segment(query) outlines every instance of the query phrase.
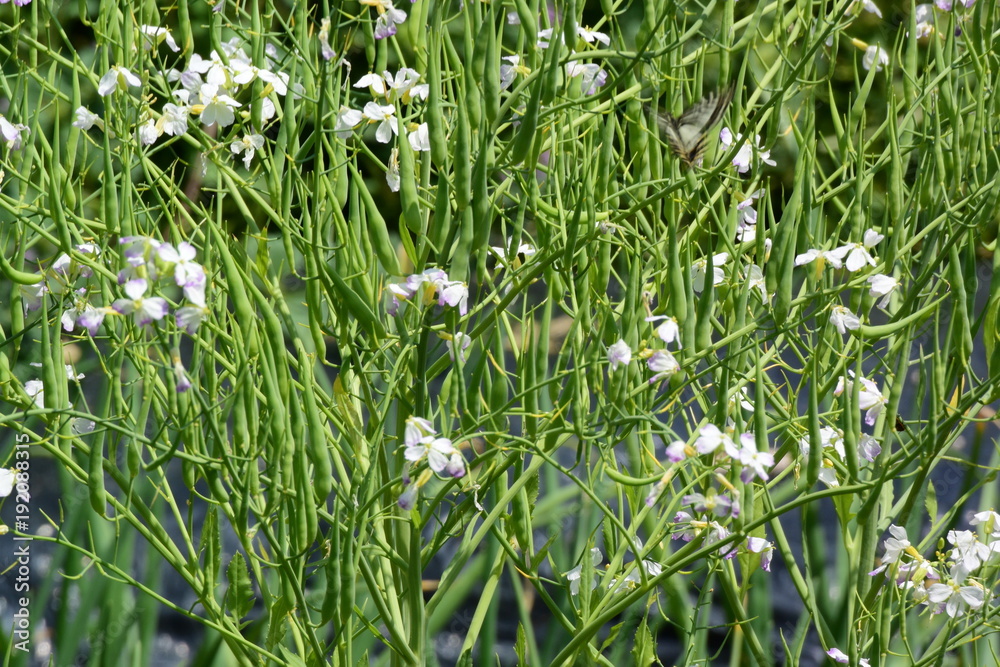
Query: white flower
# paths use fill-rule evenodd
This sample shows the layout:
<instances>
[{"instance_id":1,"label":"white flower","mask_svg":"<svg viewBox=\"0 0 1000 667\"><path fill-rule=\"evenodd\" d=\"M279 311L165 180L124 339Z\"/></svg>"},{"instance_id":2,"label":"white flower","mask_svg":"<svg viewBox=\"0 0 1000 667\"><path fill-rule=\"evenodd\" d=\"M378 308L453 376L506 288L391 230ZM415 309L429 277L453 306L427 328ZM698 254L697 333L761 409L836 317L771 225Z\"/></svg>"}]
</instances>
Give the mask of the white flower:
<instances>
[{"instance_id":1,"label":"white flower","mask_svg":"<svg viewBox=\"0 0 1000 667\"><path fill-rule=\"evenodd\" d=\"M875 382L863 377L860 380L862 387L859 393L859 409L866 412L865 422L871 427L874 423L889 399L883 395ZM852 388L854 374L850 371L851 379L840 376L837 386L834 391L834 396L840 396L844 390Z\"/></svg>"},{"instance_id":2,"label":"white flower","mask_svg":"<svg viewBox=\"0 0 1000 667\"><path fill-rule=\"evenodd\" d=\"M45 408L44 399L44 386L41 380L34 379L25 382L24 387L25 392L31 397L36 407L41 408Z\"/></svg>"},{"instance_id":3,"label":"white flower","mask_svg":"<svg viewBox=\"0 0 1000 667\"><path fill-rule=\"evenodd\" d=\"M75 110L75 119L71 125L83 131L89 131L95 124L103 131L103 121L96 113L89 111L86 107L80 106Z\"/></svg>"},{"instance_id":4,"label":"white flower","mask_svg":"<svg viewBox=\"0 0 1000 667\"><path fill-rule=\"evenodd\" d=\"M161 133L152 119L149 119L143 124L139 126L138 131L140 142L144 145L153 145L159 137Z\"/></svg>"},{"instance_id":5,"label":"white flower","mask_svg":"<svg viewBox=\"0 0 1000 667\"><path fill-rule=\"evenodd\" d=\"M429 130L427 123L421 123L417 128L408 134L407 138L413 151L417 152L426 151L430 151Z\"/></svg>"},{"instance_id":6,"label":"white flower","mask_svg":"<svg viewBox=\"0 0 1000 667\"><path fill-rule=\"evenodd\" d=\"M606 45L610 45L610 39L606 34L578 26L577 27L577 33L583 40L589 44L596 42Z\"/></svg>"},{"instance_id":7,"label":"white flower","mask_svg":"<svg viewBox=\"0 0 1000 667\"><path fill-rule=\"evenodd\" d=\"M871 0L863 0L862 4L864 10L874 14L879 18L882 18L882 14L880 10L876 4Z\"/></svg>"},{"instance_id":8,"label":"white flower","mask_svg":"<svg viewBox=\"0 0 1000 667\"><path fill-rule=\"evenodd\" d=\"M770 159L770 151L763 151L760 146L760 135L756 135L753 144L748 139L744 139L742 134L736 134L734 139L732 131L726 126L720 132L720 141L724 148L728 149L734 145L741 144L739 151L732 161L739 174L746 173L751 167L752 158L756 154L760 161L771 166L776 166L776 162Z\"/></svg>"},{"instance_id":9,"label":"white flower","mask_svg":"<svg viewBox=\"0 0 1000 667\"><path fill-rule=\"evenodd\" d=\"M218 84L207 83L200 86L199 95L203 108L200 114L201 122L208 127L217 123L221 127L230 126L235 120L235 114L233 109L243 106L227 94Z\"/></svg>"},{"instance_id":10,"label":"white flower","mask_svg":"<svg viewBox=\"0 0 1000 667\"><path fill-rule=\"evenodd\" d=\"M141 34L145 37L143 44L144 49L148 51L163 42L165 42L170 50L174 52L179 52L180 48L172 36L167 28L148 25L144 25L140 27Z\"/></svg>"},{"instance_id":11,"label":"white flower","mask_svg":"<svg viewBox=\"0 0 1000 667\"><path fill-rule=\"evenodd\" d=\"M758 451L754 434L745 433L740 436L741 445L737 458L744 468L740 475L741 481L748 483L755 477L766 482L769 478L767 469L774 466L775 461L772 453L768 451Z\"/></svg>"},{"instance_id":12,"label":"white flower","mask_svg":"<svg viewBox=\"0 0 1000 667\"><path fill-rule=\"evenodd\" d=\"M376 73L368 73L360 78L352 87L359 88L368 87L373 95L378 96L385 96L386 92L386 87L384 78L380 75Z\"/></svg>"},{"instance_id":13,"label":"white flower","mask_svg":"<svg viewBox=\"0 0 1000 667\"><path fill-rule=\"evenodd\" d=\"M406 14L401 10L395 8L390 0L360 0L360 4L374 7L378 14L374 31L374 35L375 39L382 39L396 34L396 24L402 24L406 19Z\"/></svg>"},{"instance_id":14,"label":"white flower","mask_svg":"<svg viewBox=\"0 0 1000 667\"><path fill-rule=\"evenodd\" d=\"M691 275L694 291L699 293L703 291L707 269L707 259L703 258L694 261L691 268ZM717 285L723 282L725 278L725 274L721 266L729 262L729 254L725 252L713 255L713 285Z\"/></svg>"},{"instance_id":15,"label":"white flower","mask_svg":"<svg viewBox=\"0 0 1000 667\"><path fill-rule=\"evenodd\" d=\"M900 282L894 278L884 274L875 274L867 278L867 281L870 285L869 295L873 297L882 297L877 306L883 310L887 306L893 291L900 287Z\"/></svg>"},{"instance_id":16,"label":"white flower","mask_svg":"<svg viewBox=\"0 0 1000 667\"><path fill-rule=\"evenodd\" d=\"M243 154L243 161L246 168L250 170L250 163L256 151L264 146L264 139L262 135L256 134L245 134L241 140L233 141L230 146L232 152L236 155Z\"/></svg>"},{"instance_id":17,"label":"white flower","mask_svg":"<svg viewBox=\"0 0 1000 667\"><path fill-rule=\"evenodd\" d=\"M971 525L978 525L982 524L987 533L995 538L1000 537L1000 514L992 510L988 510L974 514L973 519L969 521Z\"/></svg>"},{"instance_id":18,"label":"white flower","mask_svg":"<svg viewBox=\"0 0 1000 667\"><path fill-rule=\"evenodd\" d=\"M362 112L342 105L335 122L334 130L341 138L345 138L363 121L364 117Z\"/></svg>"},{"instance_id":19,"label":"white flower","mask_svg":"<svg viewBox=\"0 0 1000 667\"><path fill-rule=\"evenodd\" d=\"M578 61L573 61L565 65L567 78L573 78L578 76L582 76L581 83L581 92L585 95L591 95L595 93L598 87L602 86L606 80L607 74L599 65L591 63L582 63Z\"/></svg>"},{"instance_id":20,"label":"white flower","mask_svg":"<svg viewBox=\"0 0 1000 667\"><path fill-rule=\"evenodd\" d=\"M890 537L884 541L885 552L882 558L883 563L893 563L899 561L900 557L911 545L904 528L893 524L889 526Z\"/></svg>"},{"instance_id":21,"label":"white flower","mask_svg":"<svg viewBox=\"0 0 1000 667\"><path fill-rule=\"evenodd\" d=\"M577 595L579 592L579 585L582 572L582 563L563 574L570 583L570 589L571 595ZM594 567L600 565L603 560L603 556L599 549L593 547L590 551L592 563ZM597 579L595 574L592 580L592 589L597 586Z\"/></svg>"},{"instance_id":22,"label":"white flower","mask_svg":"<svg viewBox=\"0 0 1000 667\"><path fill-rule=\"evenodd\" d=\"M126 90L128 86L138 87L141 86L141 79L126 68L118 66L112 66L106 74L101 79L98 86L98 91L101 96L106 96L111 94L117 89Z\"/></svg>"},{"instance_id":23,"label":"white flower","mask_svg":"<svg viewBox=\"0 0 1000 667\"><path fill-rule=\"evenodd\" d=\"M620 364L626 366L630 363L632 354L631 348L623 339L621 339L610 346L607 354L610 367L612 371L616 371Z\"/></svg>"},{"instance_id":24,"label":"white flower","mask_svg":"<svg viewBox=\"0 0 1000 667\"><path fill-rule=\"evenodd\" d=\"M501 90L506 90L512 83L517 74L527 75L530 74L530 69L524 66L520 65L520 55L504 56L501 60L507 62L500 65L500 86Z\"/></svg>"},{"instance_id":25,"label":"white flower","mask_svg":"<svg viewBox=\"0 0 1000 667\"><path fill-rule=\"evenodd\" d=\"M869 45L861 62L865 70L870 70L874 64L876 73L882 71L883 67L889 64L889 59L888 55L884 49L878 45Z\"/></svg>"},{"instance_id":26,"label":"white flower","mask_svg":"<svg viewBox=\"0 0 1000 667\"><path fill-rule=\"evenodd\" d=\"M844 306L837 305L832 308L830 321L842 335L847 333L848 330L856 330L860 328L861 324L860 319Z\"/></svg>"},{"instance_id":27,"label":"white flower","mask_svg":"<svg viewBox=\"0 0 1000 667\"><path fill-rule=\"evenodd\" d=\"M416 462L426 457L430 468L436 473L441 473L448 465L452 454L456 451L450 439L439 437L434 437L435 431L425 419L411 417L407 421L404 436L404 443L406 447L404 451L404 458L409 461Z\"/></svg>"},{"instance_id":28,"label":"white flower","mask_svg":"<svg viewBox=\"0 0 1000 667\"><path fill-rule=\"evenodd\" d=\"M2 468L0 471L0 497L8 497L13 491L14 485L16 480L16 476L14 470L6 468Z\"/></svg>"},{"instance_id":29,"label":"white flower","mask_svg":"<svg viewBox=\"0 0 1000 667\"><path fill-rule=\"evenodd\" d=\"M864 235L862 243L850 243L846 244L824 254L838 269L841 262L850 272L856 272L867 264L874 267L877 263L867 250L874 247L885 237L869 228Z\"/></svg>"},{"instance_id":30,"label":"white flower","mask_svg":"<svg viewBox=\"0 0 1000 667\"><path fill-rule=\"evenodd\" d=\"M731 437L713 424L709 424L700 428L699 435L694 444L695 450L700 454L706 454L714 452L721 445L729 457L739 459L740 451Z\"/></svg>"},{"instance_id":31,"label":"white flower","mask_svg":"<svg viewBox=\"0 0 1000 667\"><path fill-rule=\"evenodd\" d=\"M157 122L157 126L165 133L172 136L179 136L185 134L187 130L188 120L190 109L186 104L180 105L176 105L172 103L166 103L163 107L160 119Z\"/></svg>"},{"instance_id":32,"label":"white flower","mask_svg":"<svg viewBox=\"0 0 1000 667\"><path fill-rule=\"evenodd\" d=\"M767 294L766 282L762 271L759 266L753 264L748 268L747 281L749 289L756 289L759 291L762 303L769 306L771 295Z\"/></svg>"},{"instance_id":33,"label":"white flower","mask_svg":"<svg viewBox=\"0 0 1000 667\"><path fill-rule=\"evenodd\" d=\"M388 102L393 102L399 100L405 103L409 102L412 91L420 79L420 74L411 68L402 67L394 76L387 71L384 74L385 83L387 87L386 94L386 98Z\"/></svg>"},{"instance_id":34,"label":"white flower","mask_svg":"<svg viewBox=\"0 0 1000 667\"><path fill-rule=\"evenodd\" d=\"M646 322L654 322L661 319L664 321L656 329L657 336L667 344L674 343L676 340L678 348L682 347L680 341L680 330L676 318L660 315L662 316L651 316L646 318Z\"/></svg>"},{"instance_id":35,"label":"white flower","mask_svg":"<svg viewBox=\"0 0 1000 667\"><path fill-rule=\"evenodd\" d=\"M937 606L934 613L939 613L943 609L950 617L954 618L965 611L967 607L975 610L980 608L985 602L985 592L980 585L975 584L963 586L962 584L968 574L960 564L952 567L950 583L936 583L927 588L927 601Z\"/></svg>"},{"instance_id":36,"label":"white flower","mask_svg":"<svg viewBox=\"0 0 1000 667\"><path fill-rule=\"evenodd\" d=\"M948 542L954 546L948 557L961 565L964 570L970 573L979 568L981 564L995 558L1000 551L1000 541L995 541L988 545L981 542L976 534L968 530L960 531L950 530L947 535Z\"/></svg>"},{"instance_id":37,"label":"white flower","mask_svg":"<svg viewBox=\"0 0 1000 667\"><path fill-rule=\"evenodd\" d=\"M393 134L398 134L398 129L395 116L395 107L392 105L379 105L373 102L368 102L365 106L363 112L363 116L371 122L377 122L379 124L376 130L376 140L382 143L388 143L391 139Z\"/></svg>"}]
</instances>

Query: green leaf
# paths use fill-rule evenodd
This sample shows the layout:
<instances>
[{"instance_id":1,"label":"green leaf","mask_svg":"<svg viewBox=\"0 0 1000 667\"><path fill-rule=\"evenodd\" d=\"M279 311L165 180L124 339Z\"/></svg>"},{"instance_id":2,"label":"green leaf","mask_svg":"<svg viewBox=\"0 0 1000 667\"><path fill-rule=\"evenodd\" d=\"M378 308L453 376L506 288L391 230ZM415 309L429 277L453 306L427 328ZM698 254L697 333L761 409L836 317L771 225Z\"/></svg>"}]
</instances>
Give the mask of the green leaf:
<instances>
[{"instance_id":1,"label":"green leaf","mask_svg":"<svg viewBox=\"0 0 1000 667\"><path fill-rule=\"evenodd\" d=\"M253 607L254 595L245 560L241 553L236 553L231 560L226 571L228 586L225 596L224 606L238 619L243 619Z\"/></svg>"}]
</instances>

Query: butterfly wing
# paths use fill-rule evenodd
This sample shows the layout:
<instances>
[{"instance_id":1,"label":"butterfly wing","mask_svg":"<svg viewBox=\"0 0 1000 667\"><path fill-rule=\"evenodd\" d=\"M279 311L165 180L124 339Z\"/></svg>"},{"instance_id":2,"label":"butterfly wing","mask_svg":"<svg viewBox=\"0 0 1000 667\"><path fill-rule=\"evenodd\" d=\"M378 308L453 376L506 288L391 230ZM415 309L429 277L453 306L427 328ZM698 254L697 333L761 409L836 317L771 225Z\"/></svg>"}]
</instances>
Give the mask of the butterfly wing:
<instances>
[{"instance_id":1,"label":"butterfly wing","mask_svg":"<svg viewBox=\"0 0 1000 667\"><path fill-rule=\"evenodd\" d=\"M697 164L702 158L707 144L708 132L721 118L733 97L733 88L729 87L720 92L711 93L677 117L667 114L660 117L660 124L674 153L689 166Z\"/></svg>"}]
</instances>

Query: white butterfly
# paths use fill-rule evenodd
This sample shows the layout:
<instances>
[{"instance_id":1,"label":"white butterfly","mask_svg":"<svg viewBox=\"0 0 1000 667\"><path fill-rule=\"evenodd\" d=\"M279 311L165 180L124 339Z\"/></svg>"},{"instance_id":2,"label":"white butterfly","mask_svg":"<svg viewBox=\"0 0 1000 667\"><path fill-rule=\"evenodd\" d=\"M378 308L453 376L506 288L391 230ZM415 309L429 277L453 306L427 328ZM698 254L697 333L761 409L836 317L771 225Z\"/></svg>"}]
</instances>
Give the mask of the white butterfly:
<instances>
[{"instance_id":1,"label":"white butterfly","mask_svg":"<svg viewBox=\"0 0 1000 667\"><path fill-rule=\"evenodd\" d=\"M700 164L707 145L708 131L717 124L732 100L734 90L731 86L719 92L712 93L686 110L678 118L666 112L659 117L659 125L665 134L674 153L689 167Z\"/></svg>"}]
</instances>

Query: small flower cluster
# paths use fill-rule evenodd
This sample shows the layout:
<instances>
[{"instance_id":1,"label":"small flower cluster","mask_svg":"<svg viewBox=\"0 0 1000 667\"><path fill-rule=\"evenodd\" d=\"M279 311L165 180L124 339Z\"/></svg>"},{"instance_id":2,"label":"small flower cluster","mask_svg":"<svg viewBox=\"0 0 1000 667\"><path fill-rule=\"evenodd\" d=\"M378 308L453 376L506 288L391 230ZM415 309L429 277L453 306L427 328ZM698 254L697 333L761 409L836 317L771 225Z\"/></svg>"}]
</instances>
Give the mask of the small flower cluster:
<instances>
[{"instance_id":1,"label":"small flower cluster","mask_svg":"<svg viewBox=\"0 0 1000 667\"><path fill-rule=\"evenodd\" d=\"M732 162L739 174L747 173L753 165L755 158L757 162L776 167L776 162L770 158L770 151L762 149L760 145L760 135L756 135L753 142L739 134L734 135L728 127L723 127L719 136L722 146L727 150L739 144L740 148Z\"/></svg>"},{"instance_id":2,"label":"small flower cluster","mask_svg":"<svg viewBox=\"0 0 1000 667\"><path fill-rule=\"evenodd\" d=\"M426 100L429 92L428 84L419 83L421 75L411 68L403 67L394 74L386 70L382 74L370 73L363 76L354 84L354 88L367 88L375 98L385 104L374 101L367 102L361 111L343 105L336 118L334 130L340 138L346 138L357 128L363 124L377 124L375 136L377 142L387 144L399 133L399 126L395 115L397 102L408 105L418 100ZM431 150L427 123L413 123L405 136L414 152L423 152ZM398 147L394 147L390 156L386 179L391 191L399 191L399 180Z\"/></svg>"},{"instance_id":3,"label":"small flower cluster","mask_svg":"<svg viewBox=\"0 0 1000 667\"><path fill-rule=\"evenodd\" d=\"M640 584L642 577L639 567L646 573L647 577L656 577L662 573L662 566L659 562L648 559L643 559L639 566L632 567L630 572L622 579L620 584L618 578L612 578L609 584L608 589L616 593L633 589ZM571 595L578 595L583 571L582 563L562 574L568 582ZM599 566L603 562L604 556L598 547L590 548L590 555L592 568ZM596 589L598 582L596 572L591 579L591 590Z\"/></svg>"},{"instance_id":4,"label":"small flower cluster","mask_svg":"<svg viewBox=\"0 0 1000 667\"><path fill-rule=\"evenodd\" d=\"M414 297L418 297L421 304L426 305L436 301L438 306L446 306L457 307L461 316L467 314L469 293L466 283L458 281L451 281L445 271L435 268L429 268L419 274L410 275L403 283L395 283L387 286L392 298L386 312L395 317L400 306L400 299L407 301L415 301Z\"/></svg>"},{"instance_id":5,"label":"small flower cluster","mask_svg":"<svg viewBox=\"0 0 1000 667\"><path fill-rule=\"evenodd\" d=\"M835 460L843 463L846 459L844 444L843 433L839 430L829 426L825 426L820 429L820 444L822 448L823 458L818 477L819 481L832 488L840 485L835 464ZM858 458L866 462L873 462L881 452L881 447L872 435L861 434L858 443ZM807 436L798 441L802 460L807 460L811 450L811 443Z\"/></svg>"},{"instance_id":6,"label":"small flower cluster","mask_svg":"<svg viewBox=\"0 0 1000 667\"><path fill-rule=\"evenodd\" d=\"M799 266L815 262L817 275L828 265L837 269L844 268L853 273L859 271L867 266L875 267L878 261L868 252L883 240L884 236L869 228L864 234L863 241L844 244L832 250L810 249L796 256L794 265ZM886 309L892 292L900 287L899 281L885 274L875 274L868 277L869 295L880 299L877 304L880 309ZM841 305L832 305L830 321L843 336L850 330L858 330L863 322L860 317Z\"/></svg>"},{"instance_id":7,"label":"small flower cluster","mask_svg":"<svg viewBox=\"0 0 1000 667\"><path fill-rule=\"evenodd\" d=\"M885 552L882 558L882 564L869 574L873 576L885 572L887 577L891 577L899 588L909 592L914 601L927 607L934 614L946 613L954 618L976 611L995 596L986 583L975 575L988 563L995 563L1000 557L1000 514L992 510L977 512L969 523L973 526L981 526L985 534L984 539L971 530L950 530L945 538L952 547L946 554L939 554L937 560L931 561L923 557L910 541L904 528L893 525L889 527L890 537L884 541Z\"/></svg>"},{"instance_id":8,"label":"small flower cluster","mask_svg":"<svg viewBox=\"0 0 1000 667\"><path fill-rule=\"evenodd\" d=\"M179 136L187 134L189 117L197 116L204 126L228 127L236 122L238 110L245 105L236 99L258 79L266 84L262 94L261 118L266 123L276 116L276 105L270 94L285 95L289 92L289 75L274 69L276 64L272 56L277 53L272 47L267 51L271 59L267 67L257 67L245 53L238 37L222 44L222 55L213 50L207 59L196 53L192 55L185 70L170 69L166 74L166 80L180 84L171 94L172 101L164 104L156 119L147 111L144 119L136 129L140 142L144 145L151 145L164 135ZM117 92L143 86L141 78L126 67L115 65L99 81L98 93L107 98ZM264 137L251 129L229 145L233 155L240 156L248 169L254 156L264 145ZM178 50L168 30L154 26L141 26L141 33L146 40L145 47L150 48L159 43L165 43L173 50ZM104 131L104 124L97 114L84 107L78 107L73 125L85 132L96 126ZM249 112L243 111L240 116L249 118Z\"/></svg>"},{"instance_id":9,"label":"small flower cluster","mask_svg":"<svg viewBox=\"0 0 1000 667\"><path fill-rule=\"evenodd\" d=\"M707 545L727 540L732 534L723 522L739 517L741 510L738 489L731 484L727 475L734 465L739 467L739 479L746 485L756 480L769 481L769 470L775 463L772 452L758 450L755 434L747 433L736 436L709 423L701 428L692 446L677 440L666 447L666 458L672 465L646 498L646 505L652 507L666 490L678 467L701 455L713 455L711 465L721 490L709 488L702 493L689 493L680 500L683 506L690 507L690 511L682 510L675 514L673 521L677 530L670 536L675 540L691 541L702 537ZM773 544L759 537L748 537L744 546L747 551L761 555L761 567L769 572ZM732 559L739 551L739 547L728 545L720 548L718 556Z\"/></svg>"},{"instance_id":10,"label":"small flower cluster","mask_svg":"<svg viewBox=\"0 0 1000 667\"><path fill-rule=\"evenodd\" d=\"M649 380L649 384L663 383L682 368L670 350L646 348L639 353L640 358L645 358L648 369L654 373ZM662 321L656 328L656 335L667 345L676 343L677 347L681 348L679 325L676 318L664 315L649 315L645 321L652 323ZM633 351L623 338L608 347L607 356L610 369L613 373L621 366L627 367L631 362ZM650 308L647 302L647 313Z\"/></svg>"},{"instance_id":11,"label":"small flower cluster","mask_svg":"<svg viewBox=\"0 0 1000 667\"><path fill-rule=\"evenodd\" d=\"M397 502L401 509L408 510L414 506L420 488L429 481L433 474L448 478L460 478L465 476L467 471L465 459L450 439L438 436L433 424L428 419L412 416L406 419L404 438L404 458L409 464L416 465L426 461L427 469L419 479L413 481L407 469L403 476L404 489Z\"/></svg>"}]
</instances>

